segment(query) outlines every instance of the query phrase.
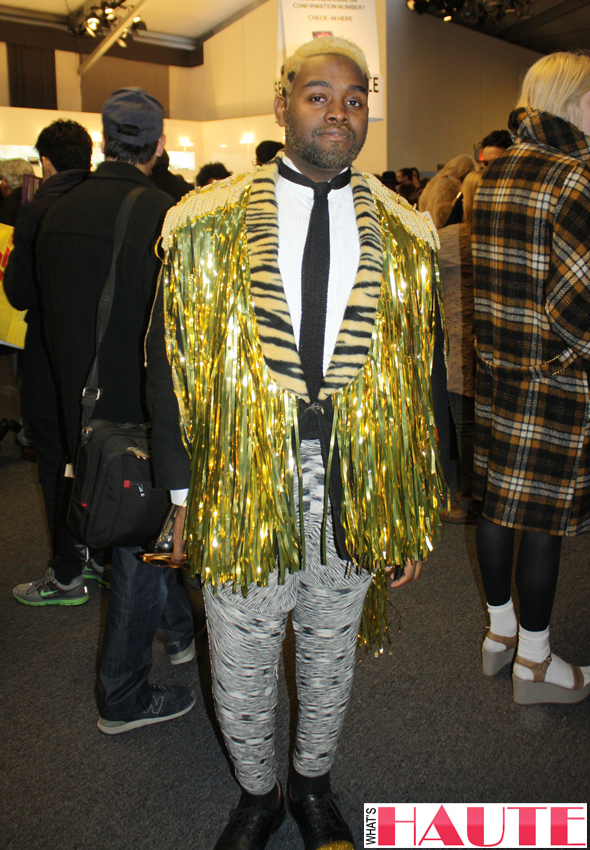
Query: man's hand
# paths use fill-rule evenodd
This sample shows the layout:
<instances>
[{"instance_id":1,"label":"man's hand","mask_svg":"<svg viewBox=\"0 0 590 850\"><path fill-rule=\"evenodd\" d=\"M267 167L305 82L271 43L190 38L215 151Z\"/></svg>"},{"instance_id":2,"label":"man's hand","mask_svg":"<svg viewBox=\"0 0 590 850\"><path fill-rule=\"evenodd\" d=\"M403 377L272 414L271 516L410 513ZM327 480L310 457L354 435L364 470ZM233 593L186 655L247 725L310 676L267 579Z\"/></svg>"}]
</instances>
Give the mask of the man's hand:
<instances>
[{"instance_id":1,"label":"man's hand","mask_svg":"<svg viewBox=\"0 0 590 850\"><path fill-rule=\"evenodd\" d=\"M177 566L180 564L184 551L185 546L184 533L186 514L186 507L179 507L174 520L173 533L173 550L171 559L171 563Z\"/></svg>"},{"instance_id":2,"label":"man's hand","mask_svg":"<svg viewBox=\"0 0 590 850\"><path fill-rule=\"evenodd\" d=\"M415 581L419 578L422 566L422 560L407 559L404 569L402 577L396 580L391 581L390 587L393 588L401 587L411 581ZM390 567L385 569L387 573L395 571L395 567Z\"/></svg>"}]
</instances>

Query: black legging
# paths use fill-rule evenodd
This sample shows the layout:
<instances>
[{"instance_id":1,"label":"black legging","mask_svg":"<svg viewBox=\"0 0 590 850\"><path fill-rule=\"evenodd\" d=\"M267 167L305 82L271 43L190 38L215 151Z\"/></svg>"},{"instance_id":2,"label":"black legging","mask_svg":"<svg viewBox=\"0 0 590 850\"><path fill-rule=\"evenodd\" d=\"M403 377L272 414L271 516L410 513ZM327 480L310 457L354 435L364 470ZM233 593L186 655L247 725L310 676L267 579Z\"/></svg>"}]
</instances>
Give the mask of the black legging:
<instances>
[{"instance_id":1,"label":"black legging","mask_svg":"<svg viewBox=\"0 0 590 850\"><path fill-rule=\"evenodd\" d=\"M562 537L539 532L523 531L516 566L516 583L520 606L520 623L528 631L542 631L548 627L550 620L558 577ZM486 520L480 515L478 519L476 538L478 560L488 604L496 606L505 604L510 599L515 530Z\"/></svg>"}]
</instances>

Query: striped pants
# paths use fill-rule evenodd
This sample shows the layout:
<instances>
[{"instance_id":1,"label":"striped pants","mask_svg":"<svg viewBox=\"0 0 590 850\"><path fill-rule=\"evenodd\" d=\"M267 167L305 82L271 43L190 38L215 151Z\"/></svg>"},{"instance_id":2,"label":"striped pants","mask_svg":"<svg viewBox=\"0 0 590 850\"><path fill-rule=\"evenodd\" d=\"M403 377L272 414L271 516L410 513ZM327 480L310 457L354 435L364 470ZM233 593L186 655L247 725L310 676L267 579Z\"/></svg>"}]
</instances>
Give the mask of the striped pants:
<instances>
[{"instance_id":1,"label":"striped pants","mask_svg":"<svg viewBox=\"0 0 590 850\"><path fill-rule=\"evenodd\" d=\"M233 594L231 582L214 594L209 585L204 592L211 657L213 688L217 717L240 785L252 794L264 794L273 789L276 779L276 769L274 741L277 699L278 668L288 615L291 611L296 641L296 673L299 709L293 764L298 773L309 777L320 776L331 769L350 696L354 670L357 635L365 597L372 577L365 572L358 574L336 555L330 520L327 529L327 567L320 564L320 533L323 508L324 471L317 441L304 441L301 448L303 475L303 495L307 553L305 572L287 575L284 585L277 584L277 573L270 574L268 587L251 586L246 599L240 592Z\"/></svg>"}]
</instances>

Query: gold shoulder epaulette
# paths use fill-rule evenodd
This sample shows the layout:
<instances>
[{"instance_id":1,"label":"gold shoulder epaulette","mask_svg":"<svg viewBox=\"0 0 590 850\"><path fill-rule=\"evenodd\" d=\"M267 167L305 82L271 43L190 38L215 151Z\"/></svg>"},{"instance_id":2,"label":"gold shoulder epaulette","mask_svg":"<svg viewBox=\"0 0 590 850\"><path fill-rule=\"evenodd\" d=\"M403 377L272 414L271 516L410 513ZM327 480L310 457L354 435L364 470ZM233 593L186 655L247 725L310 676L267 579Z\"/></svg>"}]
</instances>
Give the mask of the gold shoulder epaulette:
<instances>
[{"instance_id":1,"label":"gold shoulder epaulette","mask_svg":"<svg viewBox=\"0 0 590 850\"><path fill-rule=\"evenodd\" d=\"M167 251L169 247L169 238L175 229L184 222L212 212L227 205L238 201L243 191L250 184L255 172L248 172L226 178L204 187L199 187L185 195L179 203L168 211L163 225L161 238L163 250Z\"/></svg>"},{"instance_id":2,"label":"gold shoulder epaulette","mask_svg":"<svg viewBox=\"0 0 590 850\"><path fill-rule=\"evenodd\" d=\"M430 244L433 249L438 250L440 246L439 238L435 229L431 227L427 220L401 196L385 187L373 174L362 174L369 184L372 194L387 207L387 209L395 215L405 227L409 231L420 239Z\"/></svg>"}]
</instances>

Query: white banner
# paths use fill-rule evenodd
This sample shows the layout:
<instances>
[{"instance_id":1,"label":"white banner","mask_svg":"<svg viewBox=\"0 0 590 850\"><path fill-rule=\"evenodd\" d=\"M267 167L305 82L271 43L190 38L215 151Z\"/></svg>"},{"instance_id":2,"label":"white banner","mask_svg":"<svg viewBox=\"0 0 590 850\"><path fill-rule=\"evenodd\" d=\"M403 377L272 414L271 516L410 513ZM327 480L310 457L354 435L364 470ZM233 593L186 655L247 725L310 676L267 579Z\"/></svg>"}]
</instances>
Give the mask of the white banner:
<instances>
[{"instance_id":1,"label":"white banner","mask_svg":"<svg viewBox=\"0 0 590 850\"><path fill-rule=\"evenodd\" d=\"M370 803L364 805L364 848L441 848L497 847L504 848L548 848L587 847L587 805L577 803L507 804L394 804Z\"/></svg>"},{"instance_id":2,"label":"white banner","mask_svg":"<svg viewBox=\"0 0 590 850\"><path fill-rule=\"evenodd\" d=\"M279 0L278 37L277 78L284 59L303 43L324 36L338 36L354 42L362 49L366 56L370 72L369 89L369 108L370 120L382 120L385 115L385 103L383 79L380 74L379 52L375 4L374 0L366 0L362 3L324 0Z\"/></svg>"}]
</instances>

